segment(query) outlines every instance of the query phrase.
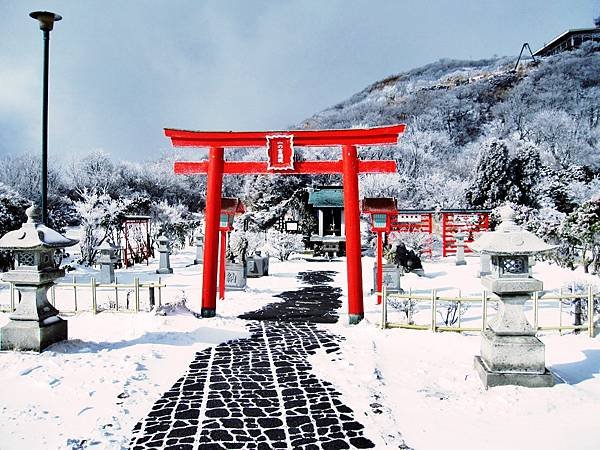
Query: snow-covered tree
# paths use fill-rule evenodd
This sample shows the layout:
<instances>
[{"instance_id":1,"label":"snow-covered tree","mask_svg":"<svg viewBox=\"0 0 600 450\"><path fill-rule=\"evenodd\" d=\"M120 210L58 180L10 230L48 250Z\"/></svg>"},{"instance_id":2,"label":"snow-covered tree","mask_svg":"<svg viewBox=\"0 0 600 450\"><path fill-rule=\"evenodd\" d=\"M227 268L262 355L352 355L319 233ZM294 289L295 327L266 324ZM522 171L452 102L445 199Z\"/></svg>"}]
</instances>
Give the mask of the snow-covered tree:
<instances>
[{"instance_id":1,"label":"snow-covered tree","mask_svg":"<svg viewBox=\"0 0 600 450\"><path fill-rule=\"evenodd\" d=\"M277 257L281 261L287 261L292 253L301 251L304 249L304 245L302 235L297 234L283 233L272 229L267 232L267 247L270 253Z\"/></svg>"},{"instance_id":2,"label":"snow-covered tree","mask_svg":"<svg viewBox=\"0 0 600 450\"><path fill-rule=\"evenodd\" d=\"M14 190L2 183L0 183L0 236L1 236L8 232L19 228L26 219L25 210L32 204L20 195Z\"/></svg>"},{"instance_id":3,"label":"snow-covered tree","mask_svg":"<svg viewBox=\"0 0 600 450\"><path fill-rule=\"evenodd\" d=\"M600 196L594 199L584 203L566 217L561 227L561 237L568 242L578 247L580 260L586 273L589 271L590 266L594 267L594 271L600 269Z\"/></svg>"},{"instance_id":4,"label":"snow-covered tree","mask_svg":"<svg viewBox=\"0 0 600 450\"><path fill-rule=\"evenodd\" d=\"M193 217L187 208L181 204L169 205L165 199L161 201L150 205L150 210L154 231L154 238L158 237L158 234L163 234L169 238L175 247L184 247L188 237L199 226L199 219Z\"/></svg>"},{"instance_id":5,"label":"snow-covered tree","mask_svg":"<svg viewBox=\"0 0 600 450\"><path fill-rule=\"evenodd\" d=\"M25 210L30 206L30 202L25 199L14 190L0 182L0 237L8 232L19 228L26 219ZM7 251L0 253L0 271L7 271L12 265L12 256Z\"/></svg>"},{"instance_id":6,"label":"snow-covered tree","mask_svg":"<svg viewBox=\"0 0 600 450\"><path fill-rule=\"evenodd\" d=\"M122 216L124 207L123 202L112 199L109 195L91 191L84 189L80 194L82 199L75 202L74 205L81 221L80 239L79 244L81 251L81 263L88 265L93 264L97 253L96 247L100 245L109 235L113 231L115 227L120 229Z\"/></svg>"},{"instance_id":7,"label":"snow-covered tree","mask_svg":"<svg viewBox=\"0 0 600 450\"><path fill-rule=\"evenodd\" d=\"M504 141L496 139L490 139L483 144L476 170L476 177L467 191L466 198L470 206L482 208L492 208L497 206L506 200L509 191L512 185L512 175L509 171L509 160L508 147Z\"/></svg>"},{"instance_id":8,"label":"snow-covered tree","mask_svg":"<svg viewBox=\"0 0 600 450\"><path fill-rule=\"evenodd\" d=\"M507 169L510 175L512 182L507 193L507 200L517 204L532 207L538 206L538 191L537 189L541 176L540 172L541 164L539 153L535 147L528 145L526 146L519 146L516 153L510 161Z\"/></svg>"}]
</instances>

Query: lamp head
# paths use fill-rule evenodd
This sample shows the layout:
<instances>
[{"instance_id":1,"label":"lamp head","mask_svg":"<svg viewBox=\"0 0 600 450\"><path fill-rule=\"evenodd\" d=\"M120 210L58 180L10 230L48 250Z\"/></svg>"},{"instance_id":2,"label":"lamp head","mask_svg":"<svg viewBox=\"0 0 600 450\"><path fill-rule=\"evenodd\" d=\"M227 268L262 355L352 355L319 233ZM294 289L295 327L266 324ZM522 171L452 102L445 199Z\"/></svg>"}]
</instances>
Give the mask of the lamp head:
<instances>
[{"instance_id":1,"label":"lamp head","mask_svg":"<svg viewBox=\"0 0 600 450\"><path fill-rule=\"evenodd\" d=\"M54 24L54 22L62 20L62 16L51 12L45 11L36 11L29 13L30 17L39 21L40 25L40 29L43 31L52 31Z\"/></svg>"}]
</instances>

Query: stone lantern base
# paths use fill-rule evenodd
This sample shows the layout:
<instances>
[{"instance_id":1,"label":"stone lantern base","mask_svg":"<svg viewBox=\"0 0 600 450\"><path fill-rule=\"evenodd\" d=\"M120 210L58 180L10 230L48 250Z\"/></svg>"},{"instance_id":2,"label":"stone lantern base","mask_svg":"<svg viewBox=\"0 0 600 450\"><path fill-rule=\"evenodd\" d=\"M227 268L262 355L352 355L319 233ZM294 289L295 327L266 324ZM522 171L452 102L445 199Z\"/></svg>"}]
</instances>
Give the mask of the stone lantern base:
<instances>
[{"instance_id":1,"label":"stone lantern base","mask_svg":"<svg viewBox=\"0 0 600 450\"><path fill-rule=\"evenodd\" d=\"M551 387L556 383L553 375L545 368L545 346L537 337L529 335L498 335L491 330L486 330L482 335L481 356L475 356L474 365L486 389L490 387L506 385L517 385L527 387Z\"/></svg>"},{"instance_id":2,"label":"stone lantern base","mask_svg":"<svg viewBox=\"0 0 600 450\"><path fill-rule=\"evenodd\" d=\"M55 343L63 340L67 340L68 336L67 329L67 321L56 316L52 316L40 322L34 321L30 321L12 320L6 325L0 329L0 350L21 350L41 352L47 347Z\"/></svg>"}]
</instances>

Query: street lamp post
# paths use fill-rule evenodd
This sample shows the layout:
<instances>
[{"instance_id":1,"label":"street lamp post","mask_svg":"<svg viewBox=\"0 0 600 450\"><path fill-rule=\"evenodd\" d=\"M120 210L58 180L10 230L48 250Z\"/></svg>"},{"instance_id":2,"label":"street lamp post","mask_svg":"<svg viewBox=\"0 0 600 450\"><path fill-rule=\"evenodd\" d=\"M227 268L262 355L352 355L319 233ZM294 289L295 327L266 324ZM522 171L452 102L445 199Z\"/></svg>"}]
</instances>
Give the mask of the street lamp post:
<instances>
[{"instance_id":1,"label":"street lamp post","mask_svg":"<svg viewBox=\"0 0 600 450\"><path fill-rule=\"evenodd\" d=\"M48 170L47 152L48 148L48 84L49 62L49 50L50 32L53 28L55 22L62 19L61 15L46 11L36 11L29 14L31 17L39 21L40 28L43 32L44 45L43 78L42 120L42 154L41 197L42 223L47 225L47 206Z\"/></svg>"}]
</instances>

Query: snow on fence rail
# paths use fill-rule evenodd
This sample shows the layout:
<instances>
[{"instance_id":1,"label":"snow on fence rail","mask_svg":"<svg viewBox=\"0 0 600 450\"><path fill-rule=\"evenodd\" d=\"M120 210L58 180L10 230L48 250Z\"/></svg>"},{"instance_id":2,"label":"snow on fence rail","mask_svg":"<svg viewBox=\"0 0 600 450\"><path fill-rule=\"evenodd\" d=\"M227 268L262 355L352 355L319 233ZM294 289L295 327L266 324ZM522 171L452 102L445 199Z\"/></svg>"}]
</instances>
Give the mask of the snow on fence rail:
<instances>
[{"instance_id":1,"label":"snow on fence rail","mask_svg":"<svg viewBox=\"0 0 600 450\"><path fill-rule=\"evenodd\" d=\"M94 277L90 278L89 282L78 282L74 275L71 283L57 283L50 288L48 293L50 303L59 309L60 313L75 313L82 310L80 306L82 296L88 294L86 303L90 304L90 309L94 314L104 310L119 312L139 312L141 308L141 299L143 290L147 289L147 305L150 309L153 305L162 306L162 289L168 286L161 283L161 277L155 282L140 282L139 278L135 277L132 283L118 283L117 276L114 283L98 283ZM12 282L0 282L3 285L9 285L10 305L0 305L0 311L14 311L18 300L18 292ZM56 295L56 290L72 292L71 300L72 310L62 306L70 302L61 295L61 303L57 306ZM108 304L99 308L98 301L98 291L115 294L108 299ZM119 291L125 290L125 294L121 294L121 307ZM133 293L133 299L130 298Z\"/></svg>"},{"instance_id":2,"label":"snow on fence rail","mask_svg":"<svg viewBox=\"0 0 600 450\"><path fill-rule=\"evenodd\" d=\"M497 308L497 300L489 297L489 293L485 291L478 296L462 297L459 290L458 296L440 296L435 288L429 295L413 294L412 290L407 293L387 293L384 285L382 292L381 328L400 328L437 331L484 331L488 324L489 304L493 302L493 309ZM595 333L594 314L594 305L600 303L600 292L594 293L592 286L588 286L586 293L563 293L562 289L559 293L534 292L532 298L532 306L526 305L526 314L535 329L539 331L558 330L560 334L564 330L588 330L588 336L593 337ZM588 313L586 322L579 325L569 325L563 324L564 302L570 300L573 304L577 301L584 303L585 309ZM541 325L540 311L544 313L544 322L555 313L549 310L558 307L558 325ZM389 321L388 303L398 301L393 312L401 315L401 321ZM465 318L465 312L474 304L480 304L480 314L471 314ZM444 325L438 325L438 315L442 315L446 313ZM477 322L481 323L477 327L469 326L463 326L463 322ZM415 316L422 320L420 324L414 323ZM421 310L420 304L426 304L427 311ZM424 323L423 316L427 317L428 322Z\"/></svg>"}]
</instances>

